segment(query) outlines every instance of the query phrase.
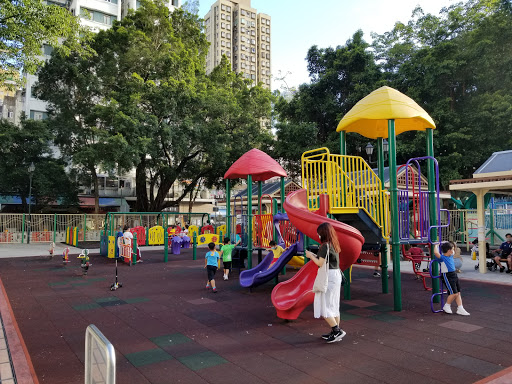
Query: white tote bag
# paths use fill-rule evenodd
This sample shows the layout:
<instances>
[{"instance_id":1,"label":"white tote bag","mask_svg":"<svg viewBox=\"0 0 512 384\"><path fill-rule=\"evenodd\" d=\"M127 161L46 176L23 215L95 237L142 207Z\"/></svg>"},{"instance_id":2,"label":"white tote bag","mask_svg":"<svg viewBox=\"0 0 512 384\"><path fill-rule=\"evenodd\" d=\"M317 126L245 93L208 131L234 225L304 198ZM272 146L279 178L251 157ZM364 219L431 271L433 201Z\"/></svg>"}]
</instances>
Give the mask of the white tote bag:
<instances>
[{"instance_id":1,"label":"white tote bag","mask_svg":"<svg viewBox=\"0 0 512 384\"><path fill-rule=\"evenodd\" d=\"M316 279L315 279L313 287L313 292L318 293L324 293L327 291L328 281L329 258L329 245L327 242L327 252L325 262L323 266L318 268Z\"/></svg>"}]
</instances>

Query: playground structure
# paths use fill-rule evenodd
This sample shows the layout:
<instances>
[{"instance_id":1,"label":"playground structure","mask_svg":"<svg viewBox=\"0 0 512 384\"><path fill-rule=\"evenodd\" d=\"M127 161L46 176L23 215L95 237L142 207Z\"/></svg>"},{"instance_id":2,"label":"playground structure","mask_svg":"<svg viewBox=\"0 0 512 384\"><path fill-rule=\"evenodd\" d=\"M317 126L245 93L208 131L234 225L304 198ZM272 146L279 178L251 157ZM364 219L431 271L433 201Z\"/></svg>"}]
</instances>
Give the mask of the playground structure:
<instances>
[{"instance_id":1,"label":"playground structure","mask_svg":"<svg viewBox=\"0 0 512 384\"><path fill-rule=\"evenodd\" d=\"M130 265L135 264L140 251L136 248L139 246L164 245L164 262L168 262L169 246L169 239L175 239L177 235L181 233L181 226L178 225L178 220L187 217L189 222L195 217L200 217L203 224L209 223L210 217L209 213L151 212L111 212L106 215L104 229L101 234L100 239L100 254L109 258L116 258L120 257ZM129 231L133 234L133 241L128 244L120 245L117 239L122 236L121 230L126 224L130 227ZM211 235L200 236L206 242L207 240L212 241Z\"/></svg>"},{"instance_id":2,"label":"playground structure","mask_svg":"<svg viewBox=\"0 0 512 384\"><path fill-rule=\"evenodd\" d=\"M340 134L340 155L331 154L327 147L305 152L302 157L302 179L303 189L287 196L284 206L292 223L305 235L311 237L316 236L316 227L323 222L329 222L334 226L342 247L340 255L340 268L346 271L357 259L364 243L372 245L380 245L381 254L385 254L389 239L392 244L394 311L402 311L400 271L400 245L420 242L437 243L441 224L441 211L439 201L439 175L433 149L433 131L435 124L427 113L411 99L390 87L381 87L361 100L341 120L337 129ZM406 168L412 163L417 166L421 175L420 161L427 161L428 187L424 191L419 175L417 184L407 182L407 187L400 201L397 186L396 135L411 130L427 131L427 156L411 159L406 163ZM274 288L272 299L280 317L295 318L300 312L293 310L294 306L303 306L310 300L305 292L312 288L313 281L303 276L302 291L285 289L286 283L281 283ZM346 155L346 132L356 132L369 139L377 139L378 157L378 176L362 158ZM390 192L384 190L381 182L384 178L384 158L383 139L388 139L390 149L389 158ZM382 257L382 292L387 293L388 289L386 257ZM345 297L350 299L350 279L345 279ZM439 280L432 281L434 294L439 293ZM411 213L410 206L411 200L413 208ZM304 275L300 270L297 275Z\"/></svg>"}]
</instances>

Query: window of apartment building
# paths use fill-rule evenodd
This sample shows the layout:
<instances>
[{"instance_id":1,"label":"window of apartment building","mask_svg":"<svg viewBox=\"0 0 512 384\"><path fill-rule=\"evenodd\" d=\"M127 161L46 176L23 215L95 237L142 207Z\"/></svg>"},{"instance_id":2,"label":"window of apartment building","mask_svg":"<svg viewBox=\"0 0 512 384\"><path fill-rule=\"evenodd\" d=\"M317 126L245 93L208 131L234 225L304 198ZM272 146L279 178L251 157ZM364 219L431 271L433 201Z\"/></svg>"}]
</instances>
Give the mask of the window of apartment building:
<instances>
[{"instance_id":1,"label":"window of apartment building","mask_svg":"<svg viewBox=\"0 0 512 384\"><path fill-rule=\"evenodd\" d=\"M266 41L269 42L270 42L270 36L266 36Z\"/></svg>"},{"instance_id":2,"label":"window of apartment building","mask_svg":"<svg viewBox=\"0 0 512 384\"><path fill-rule=\"evenodd\" d=\"M256 15L253 11L251 14L251 18L254 19L255 19Z\"/></svg>"},{"instance_id":3,"label":"window of apartment building","mask_svg":"<svg viewBox=\"0 0 512 384\"><path fill-rule=\"evenodd\" d=\"M265 33L265 27L261 27L261 32L264 33Z\"/></svg>"},{"instance_id":4,"label":"window of apartment building","mask_svg":"<svg viewBox=\"0 0 512 384\"><path fill-rule=\"evenodd\" d=\"M223 13L221 13L221 19L225 20L226 19L226 15Z\"/></svg>"},{"instance_id":5,"label":"window of apartment building","mask_svg":"<svg viewBox=\"0 0 512 384\"><path fill-rule=\"evenodd\" d=\"M228 39L231 39L231 34L232 33L228 32L227 31L226 36Z\"/></svg>"},{"instance_id":6,"label":"window of apartment building","mask_svg":"<svg viewBox=\"0 0 512 384\"><path fill-rule=\"evenodd\" d=\"M254 56L251 56L251 60L252 62L256 62L256 60Z\"/></svg>"},{"instance_id":7,"label":"window of apartment building","mask_svg":"<svg viewBox=\"0 0 512 384\"><path fill-rule=\"evenodd\" d=\"M225 38L226 36L226 32L222 31L221 33L221 37Z\"/></svg>"},{"instance_id":8,"label":"window of apartment building","mask_svg":"<svg viewBox=\"0 0 512 384\"><path fill-rule=\"evenodd\" d=\"M49 45L45 44L43 44L43 54L46 56L51 56L51 55L53 51L53 47Z\"/></svg>"},{"instance_id":9,"label":"window of apartment building","mask_svg":"<svg viewBox=\"0 0 512 384\"><path fill-rule=\"evenodd\" d=\"M256 69L254 65L252 65L251 68L252 71L255 71Z\"/></svg>"},{"instance_id":10,"label":"window of apartment building","mask_svg":"<svg viewBox=\"0 0 512 384\"><path fill-rule=\"evenodd\" d=\"M270 54L268 53L266 53L266 58L269 59L270 59Z\"/></svg>"},{"instance_id":11,"label":"window of apartment building","mask_svg":"<svg viewBox=\"0 0 512 384\"><path fill-rule=\"evenodd\" d=\"M13 119L14 117L14 112L10 110L8 112L8 117L9 119Z\"/></svg>"},{"instance_id":12,"label":"window of apartment building","mask_svg":"<svg viewBox=\"0 0 512 384\"><path fill-rule=\"evenodd\" d=\"M221 50L221 55L224 55L225 51L223 50Z\"/></svg>"},{"instance_id":13,"label":"window of apartment building","mask_svg":"<svg viewBox=\"0 0 512 384\"><path fill-rule=\"evenodd\" d=\"M242 52L243 51L247 50L246 49L246 48L243 44L241 47Z\"/></svg>"},{"instance_id":14,"label":"window of apartment building","mask_svg":"<svg viewBox=\"0 0 512 384\"><path fill-rule=\"evenodd\" d=\"M42 111L30 110L30 119L37 120L43 120L48 118L48 114L46 112Z\"/></svg>"},{"instance_id":15,"label":"window of apartment building","mask_svg":"<svg viewBox=\"0 0 512 384\"><path fill-rule=\"evenodd\" d=\"M246 24L246 20L243 18L240 19L241 24L245 25Z\"/></svg>"},{"instance_id":16,"label":"window of apartment building","mask_svg":"<svg viewBox=\"0 0 512 384\"><path fill-rule=\"evenodd\" d=\"M221 4L221 10L225 11L226 9L226 8L225 4Z\"/></svg>"},{"instance_id":17,"label":"window of apartment building","mask_svg":"<svg viewBox=\"0 0 512 384\"><path fill-rule=\"evenodd\" d=\"M254 21L251 21L251 27L255 27L256 25Z\"/></svg>"},{"instance_id":18,"label":"window of apartment building","mask_svg":"<svg viewBox=\"0 0 512 384\"><path fill-rule=\"evenodd\" d=\"M261 20L262 24L266 24L266 19L262 18Z\"/></svg>"},{"instance_id":19,"label":"window of apartment building","mask_svg":"<svg viewBox=\"0 0 512 384\"><path fill-rule=\"evenodd\" d=\"M226 45L229 49L231 47L231 43L229 42L227 42Z\"/></svg>"},{"instance_id":20,"label":"window of apartment building","mask_svg":"<svg viewBox=\"0 0 512 384\"><path fill-rule=\"evenodd\" d=\"M256 32L253 30L251 30L251 35L254 36L256 35Z\"/></svg>"},{"instance_id":21,"label":"window of apartment building","mask_svg":"<svg viewBox=\"0 0 512 384\"><path fill-rule=\"evenodd\" d=\"M245 36L241 36L241 39L239 39L243 42L247 41L246 40L246 37Z\"/></svg>"},{"instance_id":22,"label":"window of apartment building","mask_svg":"<svg viewBox=\"0 0 512 384\"><path fill-rule=\"evenodd\" d=\"M223 40L221 40L221 46L225 47L223 46L225 46L225 41Z\"/></svg>"},{"instance_id":23,"label":"window of apartment building","mask_svg":"<svg viewBox=\"0 0 512 384\"><path fill-rule=\"evenodd\" d=\"M229 6L227 6L227 10L226 8L227 12L231 12L231 7Z\"/></svg>"},{"instance_id":24,"label":"window of apartment building","mask_svg":"<svg viewBox=\"0 0 512 384\"><path fill-rule=\"evenodd\" d=\"M226 56L229 57L231 57L231 53L228 51L227 53L226 51Z\"/></svg>"},{"instance_id":25,"label":"window of apartment building","mask_svg":"<svg viewBox=\"0 0 512 384\"><path fill-rule=\"evenodd\" d=\"M263 58L265 58L265 54L263 51L261 54L262 59Z\"/></svg>"},{"instance_id":26,"label":"window of apartment building","mask_svg":"<svg viewBox=\"0 0 512 384\"><path fill-rule=\"evenodd\" d=\"M255 48L251 48L251 51L252 53L256 53L256 49Z\"/></svg>"},{"instance_id":27,"label":"window of apartment building","mask_svg":"<svg viewBox=\"0 0 512 384\"><path fill-rule=\"evenodd\" d=\"M221 24L221 28L226 28L226 23L222 22Z\"/></svg>"},{"instance_id":28,"label":"window of apartment building","mask_svg":"<svg viewBox=\"0 0 512 384\"><path fill-rule=\"evenodd\" d=\"M246 68L246 65L243 61L241 64L241 68Z\"/></svg>"},{"instance_id":29,"label":"window of apartment building","mask_svg":"<svg viewBox=\"0 0 512 384\"><path fill-rule=\"evenodd\" d=\"M245 33L245 28L244 27L240 27L242 28L240 29L242 33Z\"/></svg>"},{"instance_id":30,"label":"window of apartment building","mask_svg":"<svg viewBox=\"0 0 512 384\"><path fill-rule=\"evenodd\" d=\"M269 34L270 34L270 29L268 28L266 28L266 33Z\"/></svg>"},{"instance_id":31,"label":"window of apartment building","mask_svg":"<svg viewBox=\"0 0 512 384\"><path fill-rule=\"evenodd\" d=\"M245 16L246 15L246 11L243 9L242 8L240 12L242 16Z\"/></svg>"},{"instance_id":32,"label":"window of apartment building","mask_svg":"<svg viewBox=\"0 0 512 384\"><path fill-rule=\"evenodd\" d=\"M252 74L251 76L252 77L250 78L254 80L256 77L256 75Z\"/></svg>"},{"instance_id":33,"label":"window of apartment building","mask_svg":"<svg viewBox=\"0 0 512 384\"><path fill-rule=\"evenodd\" d=\"M267 19L266 22L266 24L270 26L270 20Z\"/></svg>"},{"instance_id":34,"label":"window of apartment building","mask_svg":"<svg viewBox=\"0 0 512 384\"><path fill-rule=\"evenodd\" d=\"M265 44L261 44L260 46L262 50L265 50Z\"/></svg>"},{"instance_id":35,"label":"window of apartment building","mask_svg":"<svg viewBox=\"0 0 512 384\"><path fill-rule=\"evenodd\" d=\"M231 21L231 15L228 14L226 17L227 21Z\"/></svg>"},{"instance_id":36,"label":"window of apartment building","mask_svg":"<svg viewBox=\"0 0 512 384\"><path fill-rule=\"evenodd\" d=\"M229 24L228 23L226 27L229 31L231 29L231 25Z\"/></svg>"}]
</instances>

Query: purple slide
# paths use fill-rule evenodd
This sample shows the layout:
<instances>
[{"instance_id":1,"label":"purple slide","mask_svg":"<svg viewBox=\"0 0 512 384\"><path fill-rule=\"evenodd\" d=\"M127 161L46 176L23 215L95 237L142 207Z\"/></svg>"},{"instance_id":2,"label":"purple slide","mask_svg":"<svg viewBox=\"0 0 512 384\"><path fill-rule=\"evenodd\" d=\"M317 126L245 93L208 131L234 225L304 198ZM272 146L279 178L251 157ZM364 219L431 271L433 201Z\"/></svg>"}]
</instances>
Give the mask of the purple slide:
<instances>
[{"instance_id":1,"label":"purple slide","mask_svg":"<svg viewBox=\"0 0 512 384\"><path fill-rule=\"evenodd\" d=\"M262 262L252 269L243 271L240 274L240 284L242 287L251 288L261 285L277 276L281 272L283 268L297 252L298 242L289 247L269 269L269 267L273 259L273 252L269 252L262 261Z\"/></svg>"}]
</instances>

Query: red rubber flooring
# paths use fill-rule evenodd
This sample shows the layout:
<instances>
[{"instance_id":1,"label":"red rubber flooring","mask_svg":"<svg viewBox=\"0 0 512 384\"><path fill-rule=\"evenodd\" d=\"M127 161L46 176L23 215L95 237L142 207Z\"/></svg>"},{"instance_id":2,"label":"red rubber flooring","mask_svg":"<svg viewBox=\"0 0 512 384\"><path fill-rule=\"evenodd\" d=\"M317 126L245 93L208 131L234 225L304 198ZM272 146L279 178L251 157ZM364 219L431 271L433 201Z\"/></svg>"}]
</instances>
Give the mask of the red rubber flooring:
<instances>
[{"instance_id":1,"label":"red rubber flooring","mask_svg":"<svg viewBox=\"0 0 512 384\"><path fill-rule=\"evenodd\" d=\"M352 301L342 301L342 327L348 334L342 342L327 345L319 336L328 330L324 321L313 318L312 307L305 311L296 321L286 322L277 318L270 299L271 283L250 291L239 288L236 271L227 283L217 272L218 294L207 292L205 288L206 275L201 249L195 262L189 249L180 255L169 255L169 263L163 263L163 252L144 252L144 263L131 267L119 265L119 278L124 287L112 293L109 288L114 279L114 263L98 255L92 255L89 275L83 278L77 259L63 267L58 256L52 260L33 258L0 260L0 274L40 383L63 384L84 383L84 334L88 324L95 324L113 344L117 353L117 383L167 383L280 383L415 383L472 383L512 365L512 303L510 287L462 281L463 301L471 317L430 313L429 295L410 274L402 274L403 312L392 312L393 294L380 294L380 280L372 278L370 270L353 268Z\"/></svg>"}]
</instances>

